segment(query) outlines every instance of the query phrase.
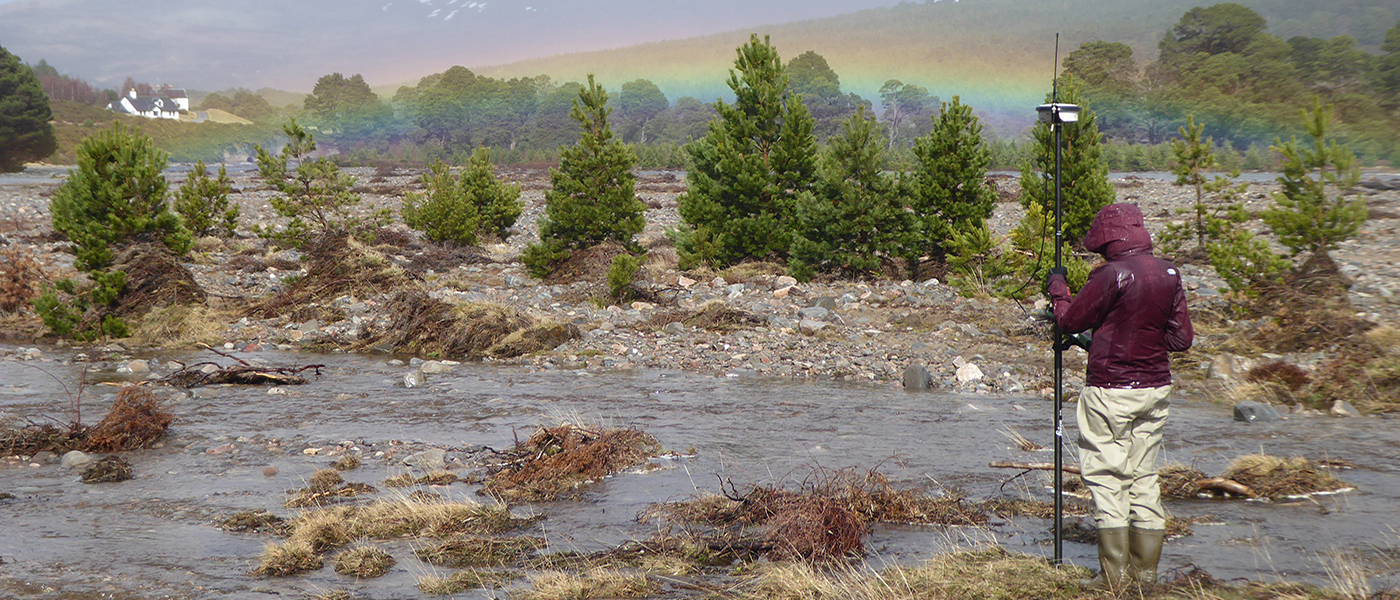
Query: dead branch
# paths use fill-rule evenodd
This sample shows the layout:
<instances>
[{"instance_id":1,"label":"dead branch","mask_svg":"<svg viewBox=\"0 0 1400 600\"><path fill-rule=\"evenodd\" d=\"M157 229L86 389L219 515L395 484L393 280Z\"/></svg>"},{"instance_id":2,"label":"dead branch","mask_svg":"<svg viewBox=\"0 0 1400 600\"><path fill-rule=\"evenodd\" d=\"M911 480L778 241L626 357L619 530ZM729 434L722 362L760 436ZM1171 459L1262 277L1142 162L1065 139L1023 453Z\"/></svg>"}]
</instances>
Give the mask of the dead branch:
<instances>
[{"instance_id":1,"label":"dead branch","mask_svg":"<svg viewBox=\"0 0 1400 600\"><path fill-rule=\"evenodd\" d=\"M307 380L299 374L307 370L314 370L317 378L321 375L320 371L325 365L319 364L296 367L256 367L239 360L241 365L220 366L212 362L204 362L188 365L162 378L154 380L159 383L186 388L220 384L253 385L299 385L306 384ZM211 365L216 368L206 370Z\"/></svg>"},{"instance_id":2,"label":"dead branch","mask_svg":"<svg viewBox=\"0 0 1400 600\"><path fill-rule=\"evenodd\" d=\"M1197 480L1196 485L1200 490L1216 490L1244 497L1255 497L1256 493L1249 487L1232 480L1220 477Z\"/></svg>"}]
</instances>

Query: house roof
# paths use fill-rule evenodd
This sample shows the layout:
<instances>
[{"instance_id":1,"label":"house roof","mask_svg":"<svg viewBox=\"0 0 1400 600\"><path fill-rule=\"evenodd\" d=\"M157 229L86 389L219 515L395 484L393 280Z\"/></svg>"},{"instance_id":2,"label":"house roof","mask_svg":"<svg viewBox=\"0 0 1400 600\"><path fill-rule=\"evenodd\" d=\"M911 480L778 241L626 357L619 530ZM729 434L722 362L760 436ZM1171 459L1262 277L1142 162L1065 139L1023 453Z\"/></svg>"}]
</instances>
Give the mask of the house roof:
<instances>
[{"instance_id":1,"label":"house roof","mask_svg":"<svg viewBox=\"0 0 1400 600\"><path fill-rule=\"evenodd\" d=\"M164 96L138 96L134 98L129 97L115 102L109 103L108 108L116 112L126 113L126 102L131 105L135 113L159 112L178 112L180 108L174 99Z\"/></svg>"}]
</instances>

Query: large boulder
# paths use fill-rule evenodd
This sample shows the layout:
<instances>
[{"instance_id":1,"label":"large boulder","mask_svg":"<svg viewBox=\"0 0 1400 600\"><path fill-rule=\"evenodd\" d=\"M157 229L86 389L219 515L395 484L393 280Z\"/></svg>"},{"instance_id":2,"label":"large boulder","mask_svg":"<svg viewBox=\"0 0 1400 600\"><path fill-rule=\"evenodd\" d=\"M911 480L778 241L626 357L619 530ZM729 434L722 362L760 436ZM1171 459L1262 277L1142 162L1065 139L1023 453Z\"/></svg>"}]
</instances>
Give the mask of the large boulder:
<instances>
[{"instance_id":1,"label":"large boulder","mask_svg":"<svg viewBox=\"0 0 1400 600\"><path fill-rule=\"evenodd\" d=\"M1251 423L1273 422L1279 420L1280 416L1278 412L1270 405L1253 401L1246 401L1238 403L1234 408L1234 420Z\"/></svg>"}]
</instances>

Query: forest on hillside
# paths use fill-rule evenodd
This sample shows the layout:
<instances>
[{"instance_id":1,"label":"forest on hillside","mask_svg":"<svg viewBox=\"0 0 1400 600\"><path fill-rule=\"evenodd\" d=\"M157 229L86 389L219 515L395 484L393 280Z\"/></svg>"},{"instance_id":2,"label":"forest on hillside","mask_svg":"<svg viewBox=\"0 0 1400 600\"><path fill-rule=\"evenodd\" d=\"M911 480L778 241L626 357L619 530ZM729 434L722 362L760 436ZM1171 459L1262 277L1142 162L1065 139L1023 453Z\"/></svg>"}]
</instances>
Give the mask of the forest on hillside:
<instances>
[{"instance_id":1,"label":"forest on hillside","mask_svg":"<svg viewBox=\"0 0 1400 600\"><path fill-rule=\"evenodd\" d=\"M1085 107L1095 111L1109 148L1104 155L1114 169L1163 169L1169 153L1164 145L1190 115L1222 149L1228 165L1246 168L1269 168L1270 144L1298 133L1298 113L1316 98L1336 107L1337 137L1368 164L1398 164L1400 154L1400 21L1369 25L1363 41L1346 34L1328 38L1272 34L1326 25L1300 21L1325 17L1296 14L1271 27L1255 9L1228 3L1189 9L1161 38L1156 59L1140 65L1128 43L1087 41L1062 59L1063 85L1078 87ZM577 142L578 130L568 115L581 87L579 82L557 82L548 77L492 78L459 66L422 78L416 85L400 87L388 100L374 93L360 75L335 73L322 76L300 106L276 106L258 93L240 89L208 94L195 109L221 109L266 126L294 118L318 131L318 139L347 162L420 161L442 158L458 162L478 147L489 147L499 163L552 163L560 148ZM821 140L839 132L841 123L862 107L878 116L894 168L909 160L913 140L928 131L943 99L923 86L890 78L880 89L878 98L867 99L843 89L840 75L817 52L807 51L786 61L789 90L799 93L816 121L816 133ZM687 159L680 147L704 135L715 112L714 106L695 97L668 98L652 80L607 83L613 128L621 139L635 145L642 167L684 167ZM168 134L185 141L172 151L176 160L215 159L267 143L268 127L250 127L246 141L215 135L205 145L188 143L189 133L164 133L172 127L161 125L153 135L161 145ZM34 68L52 99L99 105L119 94L117 90L99 90L42 62ZM990 140L996 168L1014 168L1024 162L1024 139ZM150 88L129 78L120 93ZM72 121L91 124L91 115Z\"/></svg>"}]
</instances>

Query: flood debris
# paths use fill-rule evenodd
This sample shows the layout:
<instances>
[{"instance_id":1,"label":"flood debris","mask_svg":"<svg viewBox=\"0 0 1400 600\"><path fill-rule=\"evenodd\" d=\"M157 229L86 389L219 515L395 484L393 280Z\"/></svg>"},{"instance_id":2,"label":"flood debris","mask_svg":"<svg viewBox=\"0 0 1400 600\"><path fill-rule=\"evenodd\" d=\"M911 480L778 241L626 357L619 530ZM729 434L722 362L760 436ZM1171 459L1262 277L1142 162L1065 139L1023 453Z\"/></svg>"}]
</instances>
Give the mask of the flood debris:
<instances>
[{"instance_id":1,"label":"flood debris","mask_svg":"<svg viewBox=\"0 0 1400 600\"><path fill-rule=\"evenodd\" d=\"M365 348L387 349L426 356L461 357L476 360L484 357L509 358L555 347L581 335L576 325L546 321L540 322L513 309L493 304L477 303L452 304L429 296L425 290L416 287L395 292L386 304L390 322L386 327L366 326L358 345Z\"/></svg>"},{"instance_id":2,"label":"flood debris","mask_svg":"<svg viewBox=\"0 0 1400 600\"><path fill-rule=\"evenodd\" d=\"M637 326L638 329L654 331L662 329L672 323L680 323L684 325L717 332L724 332L740 330L767 324L766 320L752 313L731 307L720 301L713 301L696 310L676 309L658 312Z\"/></svg>"},{"instance_id":3,"label":"flood debris","mask_svg":"<svg viewBox=\"0 0 1400 600\"><path fill-rule=\"evenodd\" d=\"M656 505L643 514L642 520L660 518L675 524L699 524L712 528L705 543L735 553L751 552L778 559L794 559L821 562L843 561L863 555L863 540L871 523L979 525L989 522L986 511L967 502L961 494L953 493L933 498L914 488L896 489L884 474L871 470L843 469L839 471L821 471L808 478L794 491L757 485L741 495L730 481L723 495L706 495L687 501Z\"/></svg>"},{"instance_id":4,"label":"flood debris","mask_svg":"<svg viewBox=\"0 0 1400 600\"><path fill-rule=\"evenodd\" d=\"M191 388L209 385L227 384L242 385L302 385L309 382L300 374L309 370L313 371L316 378L320 379L323 364L315 364L297 367L266 367L253 365L235 356L225 353L206 345L200 344L202 348L233 360L236 364L224 365L211 361L205 361L189 364L181 364L181 368L155 381L176 387Z\"/></svg>"},{"instance_id":5,"label":"flood debris","mask_svg":"<svg viewBox=\"0 0 1400 600\"><path fill-rule=\"evenodd\" d=\"M333 562L335 572L343 575L347 575L359 578L373 578L382 576L388 573L389 569L396 564L396 560L387 552L377 547L370 545L360 545L341 552L335 556Z\"/></svg>"},{"instance_id":6,"label":"flood debris","mask_svg":"<svg viewBox=\"0 0 1400 600\"><path fill-rule=\"evenodd\" d=\"M107 415L94 426L82 425L76 407L80 402L82 388L80 383L79 391L70 402L72 418L66 425L29 422L25 426L0 432L0 451L7 455L31 455L43 451L62 453L75 450L93 453L114 452L147 448L163 439L174 417L165 407L163 402L146 388L131 385L125 386L120 390Z\"/></svg>"},{"instance_id":7,"label":"flood debris","mask_svg":"<svg viewBox=\"0 0 1400 600\"><path fill-rule=\"evenodd\" d=\"M996 497L984 501L979 505L983 509L1001 518L1008 518L1016 516L1022 516L1043 519L1050 519L1054 517L1054 506L1052 502L1025 498L1005 497ZM1092 514L1093 508L1092 501L1074 496L1066 496L1061 503L1062 514L1068 516L1086 516Z\"/></svg>"},{"instance_id":8,"label":"flood debris","mask_svg":"<svg viewBox=\"0 0 1400 600\"><path fill-rule=\"evenodd\" d=\"M207 294L197 283L192 273L180 263L163 243L140 243L125 247L115 258L113 268L126 274L124 286L118 299L116 312L118 316L142 315L153 308L179 305L201 305L207 302Z\"/></svg>"},{"instance_id":9,"label":"flood debris","mask_svg":"<svg viewBox=\"0 0 1400 600\"><path fill-rule=\"evenodd\" d=\"M118 394L106 417L87 431L87 441L84 450L91 452L111 452L146 448L164 438L174 417L165 407L163 402L148 389L137 386L124 386Z\"/></svg>"},{"instance_id":10,"label":"flood debris","mask_svg":"<svg viewBox=\"0 0 1400 600\"><path fill-rule=\"evenodd\" d=\"M660 443L650 435L635 429L592 429L566 423L552 428L542 428L525 442L519 442L510 450L499 453L492 475L486 479L480 492L509 501L548 501L577 492L582 485L637 465L659 454Z\"/></svg>"},{"instance_id":11,"label":"flood debris","mask_svg":"<svg viewBox=\"0 0 1400 600\"><path fill-rule=\"evenodd\" d=\"M1159 469L1159 486L1162 497L1180 499L1194 499L1198 497L1202 490L1200 486L1202 481L1209 479L1207 475L1198 469L1178 464L1169 464Z\"/></svg>"},{"instance_id":12,"label":"flood debris","mask_svg":"<svg viewBox=\"0 0 1400 600\"><path fill-rule=\"evenodd\" d=\"M90 484L118 482L133 479L134 475L130 463L121 457L113 455L104 457L84 467L81 474L81 482Z\"/></svg>"},{"instance_id":13,"label":"flood debris","mask_svg":"<svg viewBox=\"0 0 1400 600\"><path fill-rule=\"evenodd\" d=\"M389 477L382 481L381 485L391 488L402 488L417 485L449 485L463 480L461 476L449 471L435 471L415 478L412 474L404 473Z\"/></svg>"}]
</instances>

